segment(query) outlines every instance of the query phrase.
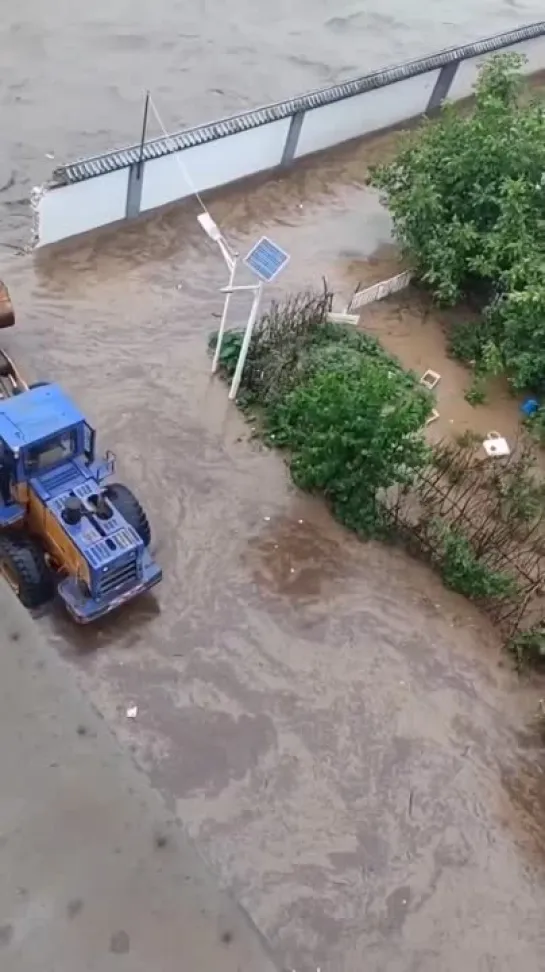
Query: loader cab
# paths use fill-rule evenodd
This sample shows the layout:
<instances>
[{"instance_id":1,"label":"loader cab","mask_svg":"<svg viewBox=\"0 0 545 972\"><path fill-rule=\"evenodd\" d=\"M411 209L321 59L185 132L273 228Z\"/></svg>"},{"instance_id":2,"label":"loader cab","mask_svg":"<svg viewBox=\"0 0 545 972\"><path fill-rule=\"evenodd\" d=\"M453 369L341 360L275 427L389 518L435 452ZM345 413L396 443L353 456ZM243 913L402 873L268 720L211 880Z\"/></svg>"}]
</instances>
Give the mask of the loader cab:
<instances>
[{"instance_id":1,"label":"loader cab","mask_svg":"<svg viewBox=\"0 0 545 972\"><path fill-rule=\"evenodd\" d=\"M52 469L56 466L72 459L78 455L78 449L80 434L80 430L76 427L69 429L64 429L53 435L32 445L27 446L21 457L23 477L26 479Z\"/></svg>"},{"instance_id":2,"label":"loader cab","mask_svg":"<svg viewBox=\"0 0 545 972\"><path fill-rule=\"evenodd\" d=\"M34 477L40 477L77 461L88 466L94 462L95 444L95 434L80 411L57 385L48 385L34 388L24 393L0 402L0 508L25 501L25 487Z\"/></svg>"}]
</instances>

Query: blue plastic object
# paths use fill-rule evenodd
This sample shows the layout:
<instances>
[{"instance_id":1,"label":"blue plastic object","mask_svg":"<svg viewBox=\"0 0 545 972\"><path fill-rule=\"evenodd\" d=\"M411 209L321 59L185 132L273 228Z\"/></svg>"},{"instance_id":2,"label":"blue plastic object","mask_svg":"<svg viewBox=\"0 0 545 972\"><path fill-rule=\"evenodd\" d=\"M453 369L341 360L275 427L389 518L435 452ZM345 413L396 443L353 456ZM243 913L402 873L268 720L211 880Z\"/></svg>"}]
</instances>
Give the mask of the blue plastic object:
<instances>
[{"instance_id":1,"label":"blue plastic object","mask_svg":"<svg viewBox=\"0 0 545 972\"><path fill-rule=\"evenodd\" d=\"M530 417L535 414L538 410L539 404L537 400L533 398L528 398L521 404L520 408L526 417Z\"/></svg>"}]
</instances>

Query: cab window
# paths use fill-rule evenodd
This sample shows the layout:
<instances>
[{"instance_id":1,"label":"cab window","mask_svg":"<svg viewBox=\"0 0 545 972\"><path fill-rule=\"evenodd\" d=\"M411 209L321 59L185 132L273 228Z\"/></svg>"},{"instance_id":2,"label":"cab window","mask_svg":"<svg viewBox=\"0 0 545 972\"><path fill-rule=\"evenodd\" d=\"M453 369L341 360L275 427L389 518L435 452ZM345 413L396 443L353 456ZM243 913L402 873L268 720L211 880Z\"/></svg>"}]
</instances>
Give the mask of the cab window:
<instances>
[{"instance_id":1,"label":"cab window","mask_svg":"<svg viewBox=\"0 0 545 972\"><path fill-rule=\"evenodd\" d=\"M28 448L26 456L26 463L27 469L31 472L37 472L48 468L62 461L70 458L74 455L76 447L76 436L75 429L52 437L36 446Z\"/></svg>"}]
</instances>

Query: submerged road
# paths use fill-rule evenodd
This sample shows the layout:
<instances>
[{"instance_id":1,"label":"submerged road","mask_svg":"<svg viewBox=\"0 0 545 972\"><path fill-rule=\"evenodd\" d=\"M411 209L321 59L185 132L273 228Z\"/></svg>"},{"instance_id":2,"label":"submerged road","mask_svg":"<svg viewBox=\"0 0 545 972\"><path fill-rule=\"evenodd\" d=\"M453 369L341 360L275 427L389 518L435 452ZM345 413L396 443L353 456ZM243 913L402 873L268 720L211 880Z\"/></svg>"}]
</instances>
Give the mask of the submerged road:
<instances>
[{"instance_id":1,"label":"submerged road","mask_svg":"<svg viewBox=\"0 0 545 972\"><path fill-rule=\"evenodd\" d=\"M0 586L2 633L0 637L0 849L0 966L4 972L179 972L182 968L216 972L274 972L274 967L253 927L226 893L221 892L172 815L127 754L122 752L103 720L74 686L72 675L4 584Z\"/></svg>"},{"instance_id":2,"label":"submerged road","mask_svg":"<svg viewBox=\"0 0 545 972\"><path fill-rule=\"evenodd\" d=\"M221 884L233 893L266 939L280 969L329 972L542 972L545 949L545 808L543 747L532 720L539 695L501 665L494 634L478 615L401 552L356 542L333 523L323 508L290 488L280 458L260 449L226 399L226 388L209 380L205 340L217 321L225 270L189 208L32 259L4 262L2 273L12 292L19 325L4 341L30 378L55 378L71 391L119 458L120 476L138 492L150 513L165 580L157 592L91 631L77 631L60 612L47 613L38 623L91 702L147 775ZM3 242L26 240L29 185L44 179L59 158L106 148L138 135L142 89L151 86L168 124L190 123L540 17L535 2L430 3L417 7L395 0L364 8L303 0L266 10L240 0L234 9L210 0L198 5L98 0L84 11L67 0L48 5L22 0L2 20L4 67L1 205ZM179 948L164 903L176 874L156 875L159 849L147 841L152 821L164 819L158 803L141 811L128 793L123 759L107 755L65 679L58 732L72 753L98 754L111 776L103 786L95 769L66 831L72 854L80 825L88 828L90 856L53 859L44 850L58 812L64 817L45 750L36 749L37 795L5 752L5 813L26 822L43 788L33 880L53 883L26 909L16 891L34 883L10 884L1 919L6 952L18 972L28 972L18 944L27 933L32 962L43 948L55 972L54 947L73 959L77 929L87 935L91 969L135 968L126 941L156 969L159 956L138 951L141 925L153 944L161 933L167 958ZM242 250L265 231L293 254L282 287L315 285L323 274L345 294L361 279L381 272L366 261L389 236L388 220L362 186L366 164L391 149L388 138L301 167L287 178L223 194L210 202L213 215ZM102 844L125 848L118 894L101 896L89 862ZM26 730L17 706L24 686L4 703L14 747L48 735L41 723ZM144 904L129 865L142 847ZM9 861L16 875L24 848L15 836ZM111 839L126 819L131 825L126 845ZM205 884L213 915L221 911L213 884ZM81 804L92 798L96 814L80 820ZM49 954L42 927L57 928ZM30 651L10 657L29 665ZM49 710L38 696L31 711ZM80 737L79 722L93 730ZM197 953L194 966L209 968Z\"/></svg>"},{"instance_id":3,"label":"submerged road","mask_svg":"<svg viewBox=\"0 0 545 972\"><path fill-rule=\"evenodd\" d=\"M545 906L543 747L532 721L539 695L503 666L492 630L467 603L447 593L432 574L399 551L359 543L335 525L323 507L291 489L280 458L260 448L227 399L224 385L210 380L206 341L221 306L218 289L225 281L225 269L188 208L68 247L5 267L19 322L4 341L30 378L58 378L99 428L101 445L118 453L121 477L139 493L151 516L165 580L156 592L94 629L79 631L58 611L39 620L57 652L72 664L74 677L173 810L222 886L230 889L266 940L280 968L308 972L407 972L542 971L545 945L543 914ZM364 261L389 234L383 212L361 186L367 162L391 149L391 136L302 167L286 178L228 193L211 201L213 215L243 251L259 232L268 232L293 254L281 286L297 288L326 276L346 293L360 276L381 271Z\"/></svg>"}]
</instances>

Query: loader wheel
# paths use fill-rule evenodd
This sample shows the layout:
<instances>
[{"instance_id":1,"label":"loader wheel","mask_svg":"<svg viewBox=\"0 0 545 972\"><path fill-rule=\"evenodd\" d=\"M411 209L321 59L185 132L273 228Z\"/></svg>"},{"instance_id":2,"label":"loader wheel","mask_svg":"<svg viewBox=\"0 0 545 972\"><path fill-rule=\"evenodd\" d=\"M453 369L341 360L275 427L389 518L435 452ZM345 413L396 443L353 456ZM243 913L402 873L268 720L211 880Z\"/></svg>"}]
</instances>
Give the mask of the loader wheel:
<instances>
[{"instance_id":1,"label":"loader wheel","mask_svg":"<svg viewBox=\"0 0 545 972\"><path fill-rule=\"evenodd\" d=\"M43 555L38 546L29 539L15 539L4 537L0 537L0 571L25 607L30 608L40 607L52 598L54 591L54 586Z\"/></svg>"},{"instance_id":2,"label":"loader wheel","mask_svg":"<svg viewBox=\"0 0 545 972\"><path fill-rule=\"evenodd\" d=\"M106 496L124 518L134 529L143 541L145 546L148 547L151 541L151 528L146 514L141 504L128 487L123 484L114 483L106 487Z\"/></svg>"}]
</instances>

